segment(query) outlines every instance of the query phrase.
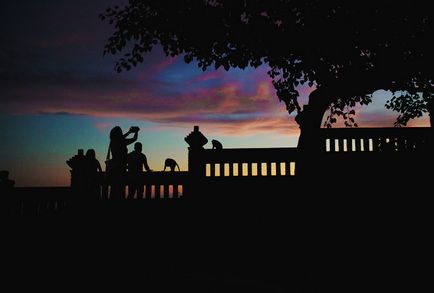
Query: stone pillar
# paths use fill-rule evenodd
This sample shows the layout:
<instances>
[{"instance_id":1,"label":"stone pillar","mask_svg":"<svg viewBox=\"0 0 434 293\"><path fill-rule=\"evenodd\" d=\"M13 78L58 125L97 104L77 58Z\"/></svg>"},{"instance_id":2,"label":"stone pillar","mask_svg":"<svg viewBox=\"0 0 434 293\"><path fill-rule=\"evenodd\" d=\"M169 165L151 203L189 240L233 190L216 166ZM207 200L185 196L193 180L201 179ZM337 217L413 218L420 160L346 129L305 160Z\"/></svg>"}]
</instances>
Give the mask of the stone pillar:
<instances>
[{"instance_id":1,"label":"stone pillar","mask_svg":"<svg viewBox=\"0 0 434 293\"><path fill-rule=\"evenodd\" d=\"M78 149L77 155L74 156L68 160L66 162L71 169L71 189L75 192L81 192L84 190L85 184L85 174L84 170L85 166L85 158L83 149Z\"/></svg>"},{"instance_id":2,"label":"stone pillar","mask_svg":"<svg viewBox=\"0 0 434 293\"><path fill-rule=\"evenodd\" d=\"M188 164L190 183L189 181L188 186L184 192L187 194L194 194L200 192L201 187L204 177L205 179L205 165L202 158L203 146L209 141L199 130L199 126L194 126L194 130L190 134L185 137L185 142L189 145L188 150Z\"/></svg>"}]
</instances>

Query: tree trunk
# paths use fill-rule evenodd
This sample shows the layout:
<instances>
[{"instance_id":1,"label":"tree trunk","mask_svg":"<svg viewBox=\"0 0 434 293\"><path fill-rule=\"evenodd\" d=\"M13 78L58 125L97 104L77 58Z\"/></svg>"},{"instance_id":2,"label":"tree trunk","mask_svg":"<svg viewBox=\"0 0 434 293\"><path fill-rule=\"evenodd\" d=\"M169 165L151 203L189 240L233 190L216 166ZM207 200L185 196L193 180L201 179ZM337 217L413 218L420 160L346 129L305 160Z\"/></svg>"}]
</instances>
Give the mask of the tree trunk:
<instances>
[{"instance_id":1,"label":"tree trunk","mask_svg":"<svg viewBox=\"0 0 434 293\"><path fill-rule=\"evenodd\" d=\"M427 108L430 118L430 124L431 128L433 128L434 122L434 100L432 99L430 100L429 100L427 104Z\"/></svg>"},{"instance_id":2,"label":"tree trunk","mask_svg":"<svg viewBox=\"0 0 434 293\"><path fill-rule=\"evenodd\" d=\"M432 99L430 100L429 100L427 104L427 108L430 119L430 125L431 129L430 133L431 133L430 137L428 139L428 149L432 149L432 148L434 145L434 130L433 125L434 127L434 100Z\"/></svg>"},{"instance_id":3,"label":"tree trunk","mask_svg":"<svg viewBox=\"0 0 434 293\"><path fill-rule=\"evenodd\" d=\"M323 88L320 88L313 91L309 96L309 103L303 107L303 111L297 115L296 120L300 127L300 135L298 144L298 148L304 151L317 151L321 150L322 145L320 134L320 130L323 119L324 114L327 109L330 105L332 101L332 93L331 93Z\"/></svg>"},{"instance_id":4,"label":"tree trunk","mask_svg":"<svg viewBox=\"0 0 434 293\"><path fill-rule=\"evenodd\" d=\"M382 84L378 82L375 76L367 75L362 77L355 78L351 76L345 78L330 80L323 86L313 91L309 96L309 103L303 107L303 111L296 116L296 121L299 125L301 130L298 147L303 150L316 151L321 150L322 145L320 134L320 130L324 114L333 101L339 97L346 99L371 93L380 88ZM361 79L365 82L360 82Z\"/></svg>"}]
</instances>

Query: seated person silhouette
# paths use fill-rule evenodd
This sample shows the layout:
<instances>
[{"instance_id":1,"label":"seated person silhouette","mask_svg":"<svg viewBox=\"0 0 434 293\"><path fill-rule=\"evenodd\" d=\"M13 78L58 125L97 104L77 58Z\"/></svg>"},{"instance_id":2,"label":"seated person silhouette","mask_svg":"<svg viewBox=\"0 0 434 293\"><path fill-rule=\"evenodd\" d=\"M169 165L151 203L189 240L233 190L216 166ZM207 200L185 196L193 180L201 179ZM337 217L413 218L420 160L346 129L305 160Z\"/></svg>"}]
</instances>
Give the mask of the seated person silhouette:
<instances>
[{"instance_id":1,"label":"seated person silhouette","mask_svg":"<svg viewBox=\"0 0 434 293\"><path fill-rule=\"evenodd\" d=\"M130 178L130 182L128 190L128 199L132 199L136 193L138 198L142 198L144 189L143 183L140 182L140 178L144 167L147 172L152 172L148 164L146 156L142 152L142 144L138 141L134 146L134 151L128 154L127 163L128 161L128 170Z\"/></svg>"}]
</instances>

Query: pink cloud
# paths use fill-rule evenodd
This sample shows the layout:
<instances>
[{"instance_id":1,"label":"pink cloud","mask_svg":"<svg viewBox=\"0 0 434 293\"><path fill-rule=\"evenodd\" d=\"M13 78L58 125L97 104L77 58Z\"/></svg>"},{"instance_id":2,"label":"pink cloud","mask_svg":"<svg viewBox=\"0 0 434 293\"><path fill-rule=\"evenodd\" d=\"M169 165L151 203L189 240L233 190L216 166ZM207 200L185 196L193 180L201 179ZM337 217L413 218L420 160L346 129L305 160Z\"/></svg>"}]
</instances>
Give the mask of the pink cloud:
<instances>
[{"instance_id":1,"label":"pink cloud","mask_svg":"<svg viewBox=\"0 0 434 293\"><path fill-rule=\"evenodd\" d=\"M172 64L177 60L179 56L176 56L172 57L168 57L164 59L164 60L160 62L155 64L152 68L153 70L151 71L155 71L159 72L162 71L168 67Z\"/></svg>"},{"instance_id":2,"label":"pink cloud","mask_svg":"<svg viewBox=\"0 0 434 293\"><path fill-rule=\"evenodd\" d=\"M299 86L298 85L297 89L299 93L299 95L303 98L308 98L311 92L312 93L316 88L315 86L311 87L310 87L306 84L303 85Z\"/></svg>"},{"instance_id":3,"label":"pink cloud","mask_svg":"<svg viewBox=\"0 0 434 293\"><path fill-rule=\"evenodd\" d=\"M102 133L107 133L108 131L109 130L115 126L117 125L115 123L105 122L98 122L95 124L95 128Z\"/></svg>"},{"instance_id":4,"label":"pink cloud","mask_svg":"<svg viewBox=\"0 0 434 293\"><path fill-rule=\"evenodd\" d=\"M275 131L288 133L291 126L284 108L273 95L272 85L262 81L257 86L253 93L244 92L242 84L235 82L229 82L221 86L209 89L201 89L188 93L178 94L174 96L159 96L149 92L134 88L128 91L121 90L116 92L103 89L97 90L80 89L58 90L53 93L41 89L32 91L32 100L21 103L18 100L8 103L8 107L18 109L22 113L62 113L86 115L97 117L139 119L162 124L166 126L174 125L189 128L196 123L214 125L214 129L219 132L231 135L253 134L257 132L270 132ZM99 130L106 132L108 128L114 127L109 123L100 123L94 126ZM55 98L48 98L55 95Z\"/></svg>"},{"instance_id":5,"label":"pink cloud","mask_svg":"<svg viewBox=\"0 0 434 293\"><path fill-rule=\"evenodd\" d=\"M208 126L206 122L202 124L207 126L210 130L210 131L221 135L234 136L245 136L254 135L262 133L266 133L268 134L275 133L280 135L289 136L299 136L299 127L294 121L290 121L289 117L275 116L276 117L259 118L253 119L249 119L239 122L235 125L231 123L223 123L218 125L212 124Z\"/></svg>"},{"instance_id":6,"label":"pink cloud","mask_svg":"<svg viewBox=\"0 0 434 293\"><path fill-rule=\"evenodd\" d=\"M247 135L273 132L288 135L297 135L299 131L298 126L288 114L283 103L279 103L274 88L264 68L249 72L246 81L219 71L205 72L199 79L196 74L187 82L199 85L185 92L156 91L149 82L141 85L142 79L124 82L120 79L107 80L95 86L90 82L83 87L79 83L66 86L59 85L24 87L14 90L8 101L0 111L28 114L35 113L66 113L79 115L83 114L96 117L139 119L145 121L149 121L169 127L185 127L190 129L192 125L204 124L218 132L227 135ZM360 127L375 126L392 126L397 114L383 111L366 111L358 108L356 119ZM210 88L201 86L200 80L205 81L219 77L220 82ZM162 70L174 62L177 58L169 58L154 67ZM314 88L303 86L298 88L302 96L307 97ZM114 126L108 123L94 125L98 130L106 132L110 128ZM419 125L424 122L413 122ZM344 125L338 123L336 127ZM145 74L151 72L147 69ZM171 88L169 84L164 86Z\"/></svg>"},{"instance_id":7,"label":"pink cloud","mask_svg":"<svg viewBox=\"0 0 434 293\"><path fill-rule=\"evenodd\" d=\"M356 106L356 114L354 118L359 127L393 127L399 114L395 112L391 111L383 110L374 110L369 106ZM430 125L428 114L420 118L411 120L406 127L429 127ZM337 128L341 127L345 127L343 117L338 117L337 123L333 127ZM324 117L325 117L329 114L327 113Z\"/></svg>"},{"instance_id":8,"label":"pink cloud","mask_svg":"<svg viewBox=\"0 0 434 293\"><path fill-rule=\"evenodd\" d=\"M256 88L256 94L250 98L252 99L250 100L257 101L267 101L271 98L276 96L274 88L270 82L268 81L259 81Z\"/></svg>"}]
</instances>

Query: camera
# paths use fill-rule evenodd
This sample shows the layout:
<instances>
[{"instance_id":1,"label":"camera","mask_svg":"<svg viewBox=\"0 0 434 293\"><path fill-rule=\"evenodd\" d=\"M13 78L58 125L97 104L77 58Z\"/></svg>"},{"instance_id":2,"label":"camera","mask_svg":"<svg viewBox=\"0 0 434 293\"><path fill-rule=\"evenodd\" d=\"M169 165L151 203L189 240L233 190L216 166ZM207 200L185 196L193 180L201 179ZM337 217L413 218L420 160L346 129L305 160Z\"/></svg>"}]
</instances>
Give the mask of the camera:
<instances>
[{"instance_id":1,"label":"camera","mask_svg":"<svg viewBox=\"0 0 434 293\"><path fill-rule=\"evenodd\" d=\"M132 126L130 129L131 132L137 132L141 129L137 126Z\"/></svg>"}]
</instances>

